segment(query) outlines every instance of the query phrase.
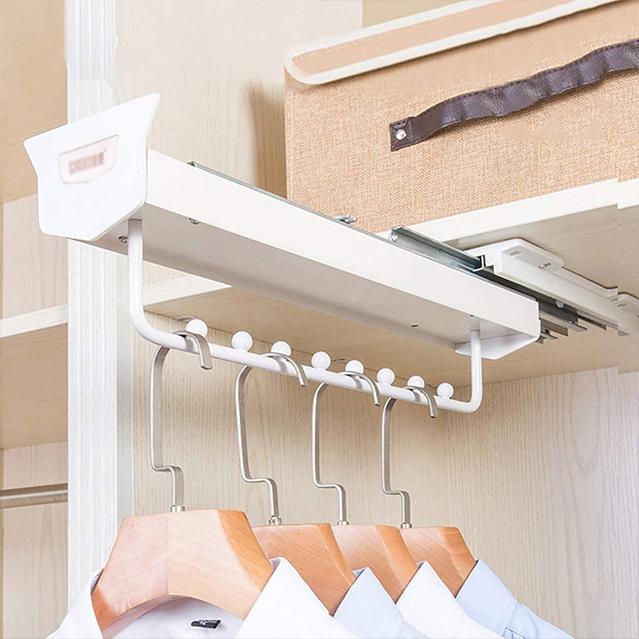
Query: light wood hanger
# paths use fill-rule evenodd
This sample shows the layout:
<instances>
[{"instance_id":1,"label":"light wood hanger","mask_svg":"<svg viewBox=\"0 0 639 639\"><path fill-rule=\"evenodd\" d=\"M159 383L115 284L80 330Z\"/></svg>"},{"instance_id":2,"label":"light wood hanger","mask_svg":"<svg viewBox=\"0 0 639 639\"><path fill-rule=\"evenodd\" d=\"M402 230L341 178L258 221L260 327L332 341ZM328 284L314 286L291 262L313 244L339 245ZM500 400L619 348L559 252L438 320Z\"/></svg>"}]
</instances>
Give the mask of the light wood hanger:
<instances>
[{"instance_id":1,"label":"light wood hanger","mask_svg":"<svg viewBox=\"0 0 639 639\"><path fill-rule=\"evenodd\" d=\"M383 410L382 425L382 488L387 495L399 495L402 501L402 512L401 535L415 562L428 562L455 597L476 563L460 531L453 527L439 527L413 528L411 521L410 497L407 491L392 490L390 486L390 434L391 412L396 400L391 398L387 400ZM412 391L423 396L427 401L431 418L436 418L438 414L436 399L428 389L418 386L406 386Z\"/></svg>"},{"instance_id":2,"label":"light wood hanger","mask_svg":"<svg viewBox=\"0 0 639 639\"><path fill-rule=\"evenodd\" d=\"M112 635L146 612L162 604L172 597L190 597L215 605L241 618L246 617L274 570L260 546L244 513L230 510L184 512L182 468L162 464L162 369L169 348L160 347L155 353L152 364L150 425L151 443L151 466L156 471L170 473L172 478L172 504L170 513L130 517L124 520L106 566L92 594L92 603L100 630L108 629ZM194 342L199 350L201 368L212 369L212 363L208 344L202 336L181 330L180 335Z\"/></svg>"},{"instance_id":3,"label":"light wood hanger","mask_svg":"<svg viewBox=\"0 0 639 639\"><path fill-rule=\"evenodd\" d=\"M319 384L314 396L312 417L313 467L313 481L317 487L334 489L338 492L339 514L337 525L333 527L333 533L346 560L351 569L370 568L392 599L396 602L417 571L417 566L403 540L400 531L392 526L378 525L350 525L346 518L346 494L343 486L335 483L329 484L323 483L320 478L320 449L319 430L320 400L328 385ZM376 383L363 373L363 366L354 360L347 365L347 370L342 373L360 381L370 387L375 405L380 406L379 393Z\"/></svg>"},{"instance_id":4,"label":"light wood hanger","mask_svg":"<svg viewBox=\"0 0 639 639\"><path fill-rule=\"evenodd\" d=\"M428 562L434 569L443 582L455 597L477 563L469 549L459 529L455 527L436 527L414 528L402 528L401 534L415 562Z\"/></svg>"},{"instance_id":5,"label":"light wood hanger","mask_svg":"<svg viewBox=\"0 0 639 639\"><path fill-rule=\"evenodd\" d=\"M251 476L248 457L245 412L245 382L252 368L246 365L240 372L236 381L235 393L238 440L241 475L247 483L265 483L269 491L270 514L269 525L254 528L254 532L263 550L269 558L282 557L287 559L331 614L335 612L346 594L355 581L355 576L341 552L329 524L282 525L279 513L279 505L277 485L272 478L255 478ZM290 356L289 346L279 342L278 348L287 352L274 352L263 355L293 366L301 386L306 388L307 380L304 371Z\"/></svg>"}]
</instances>

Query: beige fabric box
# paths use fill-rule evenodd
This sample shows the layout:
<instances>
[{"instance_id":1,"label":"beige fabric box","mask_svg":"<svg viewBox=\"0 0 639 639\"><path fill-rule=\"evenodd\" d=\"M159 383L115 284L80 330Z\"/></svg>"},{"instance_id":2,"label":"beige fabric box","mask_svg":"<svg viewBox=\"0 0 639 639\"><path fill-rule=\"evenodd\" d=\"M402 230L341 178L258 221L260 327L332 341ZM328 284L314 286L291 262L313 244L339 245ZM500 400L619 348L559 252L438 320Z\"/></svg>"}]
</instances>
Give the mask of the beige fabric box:
<instances>
[{"instance_id":1,"label":"beige fabric box","mask_svg":"<svg viewBox=\"0 0 639 639\"><path fill-rule=\"evenodd\" d=\"M286 130L288 198L329 215L348 214L358 216L357 226L374 232L474 210L612 178L627 179L639 177L639 0L470 0L340 37L295 47L286 57ZM458 123L448 113L438 114L448 126L424 140L408 144L399 131L406 119L449 106L500 111L508 102L507 91L515 91L514 100L531 103L507 115L499 114ZM605 59L605 55L623 53L621 63ZM556 95L545 95L549 81Z\"/></svg>"}]
</instances>

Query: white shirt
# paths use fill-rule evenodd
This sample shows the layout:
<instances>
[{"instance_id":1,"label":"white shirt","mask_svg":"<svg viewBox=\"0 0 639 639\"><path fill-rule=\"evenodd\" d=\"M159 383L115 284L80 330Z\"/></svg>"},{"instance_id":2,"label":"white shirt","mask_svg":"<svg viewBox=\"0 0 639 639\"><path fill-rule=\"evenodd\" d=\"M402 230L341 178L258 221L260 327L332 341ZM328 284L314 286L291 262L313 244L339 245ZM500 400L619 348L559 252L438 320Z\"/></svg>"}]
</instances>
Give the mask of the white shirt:
<instances>
[{"instance_id":1,"label":"white shirt","mask_svg":"<svg viewBox=\"0 0 639 639\"><path fill-rule=\"evenodd\" d=\"M439 578L434 570L427 562L423 562L415 575L398 600L397 605L405 620L431 639L501 639L499 635L479 624L465 613L450 591Z\"/></svg>"},{"instance_id":2,"label":"white shirt","mask_svg":"<svg viewBox=\"0 0 639 639\"><path fill-rule=\"evenodd\" d=\"M246 639L356 639L357 637L335 621L288 561L284 559L272 559L275 570L244 621L215 606L189 598L174 599L149 611L112 636L118 639L163 639L197 637L201 639L227 639L231 638ZM94 575L82 591L57 631L52 634L49 639L103 639L92 605L91 595L102 571ZM190 623L197 620L221 620L217 628L192 627Z\"/></svg>"},{"instance_id":3,"label":"white shirt","mask_svg":"<svg viewBox=\"0 0 639 639\"><path fill-rule=\"evenodd\" d=\"M571 639L568 634L538 616L523 604L519 603L513 595L483 561L479 560L464 583L456 599L466 613L479 623L507 639Z\"/></svg>"},{"instance_id":4,"label":"white shirt","mask_svg":"<svg viewBox=\"0 0 639 639\"><path fill-rule=\"evenodd\" d=\"M370 569L366 568L355 572L357 579L345 596L333 617L345 627L363 639L376 639L381 637L387 639L427 639L424 635L404 620L396 605Z\"/></svg>"}]
</instances>

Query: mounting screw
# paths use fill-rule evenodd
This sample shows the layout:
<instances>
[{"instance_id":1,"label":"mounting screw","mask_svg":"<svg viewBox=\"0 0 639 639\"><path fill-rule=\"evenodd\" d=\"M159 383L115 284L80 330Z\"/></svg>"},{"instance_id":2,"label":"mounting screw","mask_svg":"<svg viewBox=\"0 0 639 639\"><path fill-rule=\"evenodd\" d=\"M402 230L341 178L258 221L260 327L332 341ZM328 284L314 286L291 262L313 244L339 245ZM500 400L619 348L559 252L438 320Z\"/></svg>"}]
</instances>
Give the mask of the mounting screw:
<instances>
[{"instance_id":1,"label":"mounting screw","mask_svg":"<svg viewBox=\"0 0 639 639\"><path fill-rule=\"evenodd\" d=\"M190 223L194 225L199 225L200 223L200 221L193 218L188 218Z\"/></svg>"},{"instance_id":2,"label":"mounting screw","mask_svg":"<svg viewBox=\"0 0 639 639\"><path fill-rule=\"evenodd\" d=\"M551 262L546 262L539 265L538 268L544 270L551 266Z\"/></svg>"},{"instance_id":3,"label":"mounting screw","mask_svg":"<svg viewBox=\"0 0 639 639\"><path fill-rule=\"evenodd\" d=\"M126 236L121 236L118 238L121 243L126 245L128 242L128 237Z\"/></svg>"},{"instance_id":4,"label":"mounting screw","mask_svg":"<svg viewBox=\"0 0 639 639\"><path fill-rule=\"evenodd\" d=\"M397 233L392 231L389 237L390 241L395 242L397 241L398 237Z\"/></svg>"},{"instance_id":5,"label":"mounting screw","mask_svg":"<svg viewBox=\"0 0 639 639\"><path fill-rule=\"evenodd\" d=\"M406 131L403 129L399 129L395 132L395 136L398 141L400 141L406 138Z\"/></svg>"}]
</instances>

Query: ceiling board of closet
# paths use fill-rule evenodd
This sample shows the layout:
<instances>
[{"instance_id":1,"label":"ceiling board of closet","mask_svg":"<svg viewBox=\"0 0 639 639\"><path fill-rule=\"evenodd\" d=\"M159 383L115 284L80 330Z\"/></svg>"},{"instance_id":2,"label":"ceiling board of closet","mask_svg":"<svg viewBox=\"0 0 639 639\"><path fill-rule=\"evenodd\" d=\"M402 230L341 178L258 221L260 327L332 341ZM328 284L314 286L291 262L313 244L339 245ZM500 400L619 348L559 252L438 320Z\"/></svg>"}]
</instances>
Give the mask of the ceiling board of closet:
<instances>
[{"instance_id":1,"label":"ceiling board of closet","mask_svg":"<svg viewBox=\"0 0 639 639\"><path fill-rule=\"evenodd\" d=\"M272 343L283 338L295 349L310 354L325 349L333 358L360 359L368 369L375 370L388 366L404 379L417 373L434 385L446 380L459 387L469 385L470 377L468 358L447 349L257 294L192 276L184 277L145 287L145 306L147 311L177 319L199 317L211 327L231 333L241 330L247 330L255 339ZM570 337L531 345L513 354L496 361L484 360L485 378L487 382L535 377L599 368L618 367L622 371L639 370L639 340L636 336L620 338L614 331L606 331L593 327L583 333L572 333Z\"/></svg>"}]
</instances>

